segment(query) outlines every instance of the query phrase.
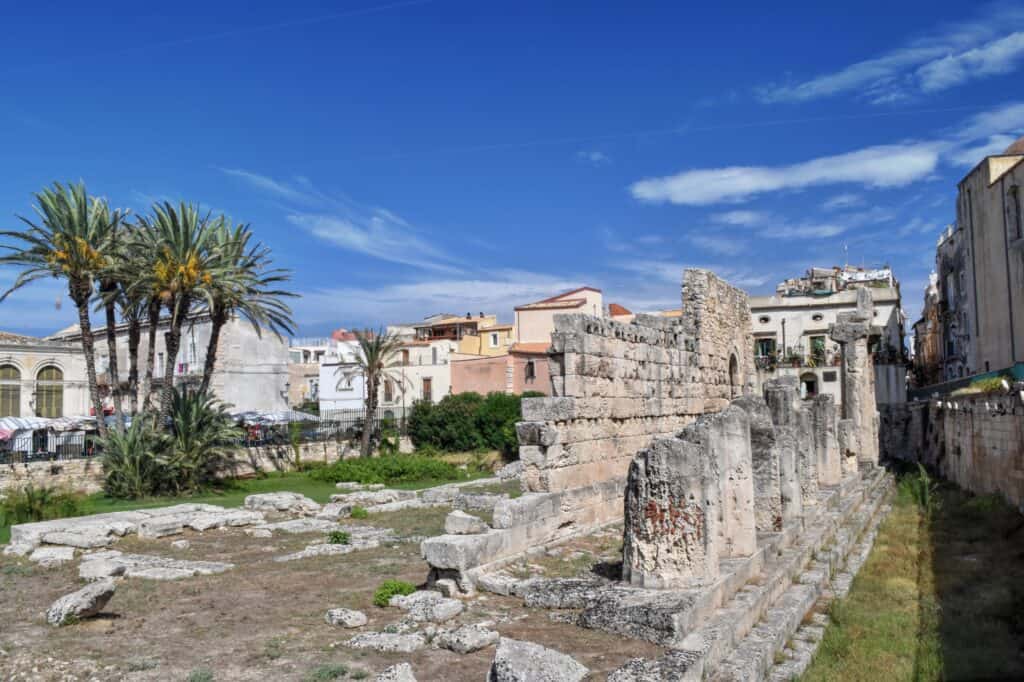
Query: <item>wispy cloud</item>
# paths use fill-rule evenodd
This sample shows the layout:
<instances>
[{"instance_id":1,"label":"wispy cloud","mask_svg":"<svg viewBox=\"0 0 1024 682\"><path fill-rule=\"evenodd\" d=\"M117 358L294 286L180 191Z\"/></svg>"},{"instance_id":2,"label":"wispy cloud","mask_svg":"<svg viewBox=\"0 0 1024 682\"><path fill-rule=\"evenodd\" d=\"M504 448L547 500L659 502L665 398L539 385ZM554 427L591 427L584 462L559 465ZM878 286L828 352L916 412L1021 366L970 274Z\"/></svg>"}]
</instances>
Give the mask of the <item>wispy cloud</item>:
<instances>
[{"instance_id":1,"label":"wispy cloud","mask_svg":"<svg viewBox=\"0 0 1024 682\"><path fill-rule=\"evenodd\" d=\"M757 95L764 102L802 102L851 92L876 104L890 103L915 95L949 88L971 80L1010 72L1018 66L1024 54L1024 33L1007 31L1008 27L1020 26L1024 16L1024 11L1018 8L1000 8L986 14L976 21L965 21L943 27L878 56L853 63L835 71L793 83L773 84L757 89Z\"/></svg>"},{"instance_id":2,"label":"wispy cloud","mask_svg":"<svg viewBox=\"0 0 1024 682\"><path fill-rule=\"evenodd\" d=\"M745 240L725 236L703 235L693 235L688 239L691 243L704 250L715 254L733 256L741 254L748 248Z\"/></svg>"},{"instance_id":3,"label":"wispy cloud","mask_svg":"<svg viewBox=\"0 0 1024 682\"><path fill-rule=\"evenodd\" d=\"M644 202L689 205L706 205L727 202L741 202L761 193L834 184L858 184L869 187L899 187L924 178L933 172L939 160L939 149L932 143L912 143L875 146L843 154L821 157L785 166L738 166L686 171L670 176L644 179L631 185L630 190L634 197Z\"/></svg>"},{"instance_id":4,"label":"wispy cloud","mask_svg":"<svg viewBox=\"0 0 1024 682\"><path fill-rule=\"evenodd\" d=\"M822 204L822 208L827 211L840 210L861 205L864 200L860 195L851 193L845 193L831 197Z\"/></svg>"},{"instance_id":5,"label":"wispy cloud","mask_svg":"<svg viewBox=\"0 0 1024 682\"><path fill-rule=\"evenodd\" d=\"M221 168L222 173L237 179L283 203L287 221L314 236L343 249L383 260L436 271L455 272L460 269L456 260L429 241L427 235L393 212L383 207L366 206L341 196L333 196L320 191L307 178L298 177L293 184L248 170Z\"/></svg>"},{"instance_id":6,"label":"wispy cloud","mask_svg":"<svg viewBox=\"0 0 1024 682\"><path fill-rule=\"evenodd\" d=\"M685 269L694 267L712 270L719 276L736 286L747 288L761 287L771 280L771 274L763 269L755 270L717 264L685 264L672 261L652 259L637 259L614 264L620 269L647 277L652 277L677 286L682 282L683 273Z\"/></svg>"},{"instance_id":7,"label":"wispy cloud","mask_svg":"<svg viewBox=\"0 0 1024 682\"><path fill-rule=\"evenodd\" d=\"M596 166L601 166L611 163L611 158L603 152L596 150L581 150L576 153L577 158L590 164Z\"/></svg>"},{"instance_id":8,"label":"wispy cloud","mask_svg":"<svg viewBox=\"0 0 1024 682\"><path fill-rule=\"evenodd\" d=\"M763 223L768 220L769 215L763 212L750 210L734 210L725 212L713 214L711 220L717 223L736 226L751 226Z\"/></svg>"}]
</instances>

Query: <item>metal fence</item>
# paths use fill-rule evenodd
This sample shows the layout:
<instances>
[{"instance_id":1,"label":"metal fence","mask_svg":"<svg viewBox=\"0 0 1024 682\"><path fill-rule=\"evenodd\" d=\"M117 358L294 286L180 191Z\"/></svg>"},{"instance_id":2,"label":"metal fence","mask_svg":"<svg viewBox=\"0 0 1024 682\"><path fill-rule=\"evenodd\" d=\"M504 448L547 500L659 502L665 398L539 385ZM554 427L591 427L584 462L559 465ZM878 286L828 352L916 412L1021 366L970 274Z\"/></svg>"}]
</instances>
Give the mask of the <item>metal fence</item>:
<instances>
[{"instance_id":1,"label":"metal fence","mask_svg":"<svg viewBox=\"0 0 1024 682\"><path fill-rule=\"evenodd\" d=\"M915 401L928 400L932 398L943 397L958 389L970 386L973 382L984 379L998 377L1006 377L1010 382L1024 380L1024 363L1018 363L1014 365L1003 369L972 375L922 387L909 388L907 392L907 401Z\"/></svg>"},{"instance_id":2,"label":"metal fence","mask_svg":"<svg viewBox=\"0 0 1024 682\"><path fill-rule=\"evenodd\" d=\"M100 455L102 450L95 434L82 432L58 433L40 430L5 443L0 443L0 464L12 464L45 461L63 461L95 457Z\"/></svg>"}]
</instances>

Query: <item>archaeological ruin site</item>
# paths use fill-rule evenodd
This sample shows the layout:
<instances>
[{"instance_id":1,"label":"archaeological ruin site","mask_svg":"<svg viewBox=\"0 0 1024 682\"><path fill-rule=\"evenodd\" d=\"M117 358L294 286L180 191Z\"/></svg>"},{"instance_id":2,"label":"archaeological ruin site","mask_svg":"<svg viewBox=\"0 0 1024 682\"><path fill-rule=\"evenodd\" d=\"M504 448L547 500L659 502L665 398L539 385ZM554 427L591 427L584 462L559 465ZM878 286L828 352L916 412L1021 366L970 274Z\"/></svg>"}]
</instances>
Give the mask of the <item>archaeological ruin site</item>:
<instances>
[{"instance_id":1,"label":"archaeological ruin site","mask_svg":"<svg viewBox=\"0 0 1024 682\"><path fill-rule=\"evenodd\" d=\"M706 270L684 272L681 318L640 316L628 323L578 314L558 315L548 355L555 396L523 400L519 460L495 478L413 491L347 484L324 506L291 492L252 495L241 510L199 503L18 525L4 554L3 647L9 679L35 679L44 673L56 679L184 679L197 669L216 671L215 679L306 679L319 663L383 680L791 680L804 673L823 635L830 601L844 595L872 546L876 528L889 509L894 479L880 464L880 423L867 344L872 324L872 298L860 288L856 312L843 313L828 333L841 347L842 405L825 395L802 401L795 377L756 385L750 313L746 294ZM372 604L373 590L388 577L408 580L419 589ZM344 544L322 540L334 531L346 534ZM354 507L369 513L352 519Z\"/></svg>"}]
</instances>

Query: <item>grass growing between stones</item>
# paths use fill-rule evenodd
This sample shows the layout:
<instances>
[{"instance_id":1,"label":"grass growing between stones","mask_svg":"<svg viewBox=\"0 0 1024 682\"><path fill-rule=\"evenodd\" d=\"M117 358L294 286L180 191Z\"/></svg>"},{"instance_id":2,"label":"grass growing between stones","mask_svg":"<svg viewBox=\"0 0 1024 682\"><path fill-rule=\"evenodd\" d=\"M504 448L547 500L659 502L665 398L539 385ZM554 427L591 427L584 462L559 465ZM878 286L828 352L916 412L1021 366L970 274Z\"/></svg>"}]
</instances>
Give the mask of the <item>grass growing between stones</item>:
<instances>
[{"instance_id":1,"label":"grass growing between stones","mask_svg":"<svg viewBox=\"0 0 1024 682\"><path fill-rule=\"evenodd\" d=\"M950 485L931 486L930 503L922 504L922 480L916 475L903 479L893 511L881 526L873 549L846 598L833 602L829 610L831 621L814 661L803 680L861 680L1024 679L1024 517L994 496L972 496Z\"/></svg>"}]
</instances>

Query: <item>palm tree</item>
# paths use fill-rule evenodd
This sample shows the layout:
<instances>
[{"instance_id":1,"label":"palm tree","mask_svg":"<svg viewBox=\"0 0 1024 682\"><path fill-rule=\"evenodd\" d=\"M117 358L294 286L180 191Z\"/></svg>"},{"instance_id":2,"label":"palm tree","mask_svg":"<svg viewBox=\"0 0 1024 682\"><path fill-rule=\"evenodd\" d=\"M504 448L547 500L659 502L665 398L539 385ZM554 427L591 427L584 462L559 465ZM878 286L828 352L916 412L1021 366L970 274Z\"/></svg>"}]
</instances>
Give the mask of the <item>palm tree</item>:
<instances>
[{"instance_id":1,"label":"palm tree","mask_svg":"<svg viewBox=\"0 0 1024 682\"><path fill-rule=\"evenodd\" d=\"M90 396L101 437L107 436L97 382L93 338L88 308L94 291L94 282L107 266L107 258L114 232L123 217L119 211L111 211L104 200L89 196L83 183L65 186L55 182L53 186L36 193L38 224L19 216L29 229L18 231L1 231L0 236L22 242L19 246L2 246L10 252L0 257L0 264L25 267L10 288L0 295L1 302L12 292L36 280L48 277L61 278L67 280L68 292L78 311L82 345L85 357Z\"/></svg>"},{"instance_id":2,"label":"palm tree","mask_svg":"<svg viewBox=\"0 0 1024 682\"><path fill-rule=\"evenodd\" d=\"M183 202L176 208L168 202L153 206L154 217L140 220L146 229L152 230L157 246L153 267L135 285L149 289L169 313L169 329L165 333L166 361L162 388L158 423L165 426L172 407L174 367L180 345L181 331L196 301L210 301L213 282L223 275L218 246L213 241L213 224L209 215L201 215L197 207Z\"/></svg>"},{"instance_id":3,"label":"palm tree","mask_svg":"<svg viewBox=\"0 0 1024 682\"><path fill-rule=\"evenodd\" d=\"M355 370L363 375L366 389L365 412L361 443L361 456L370 456L371 440L378 403L379 388L383 380L400 381L395 369L401 365L395 359L402 342L399 337L382 329L376 333L368 329L355 332L359 348L355 361Z\"/></svg>"},{"instance_id":4,"label":"palm tree","mask_svg":"<svg viewBox=\"0 0 1024 682\"><path fill-rule=\"evenodd\" d=\"M125 276L127 299L138 300L140 309L139 316L145 320L148 331L145 365L145 372L142 379L141 393L142 411L147 413L151 407L152 391L156 354L156 343L163 300L159 283L153 275L156 269L157 257L161 250L158 235L145 218L140 219L132 232L129 243L130 255L125 262L129 269Z\"/></svg>"},{"instance_id":5,"label":"palm tree","mask_svg":"<svg viewBox=\"0 0 1024 682\"><path fill-rule=\"evenodd\" d=\"M116 309L123 298L122 281L126 267L127 256L122 227L119 220L117 224L112 226L111 240L106 259L106 265L99 274L97 283L99 296L97 308L102 307L105 313L105 334L108 351L108 379L113 403L115 418L115 427L120 433L124 427L124 417L117 351L117 320Z\"/></svg>"},{"instance_id":6,"label":"palm tree","mask_svg":"<svg viewBox=\"0 0 1024 682\"><path fill-rule=\"evenodd\" d=\"M262 327L269 328L280 340L284 333L293 334L294 324L289 306L281 299L296 295L290 292L272 289L273 285L290 280L290 271L270 268L270 250L261 243L249 246L252 233L247 225L239 225L232 229L225 218L212 228L214 242L211 246L219 255L221 275L214 280L210 288L207 309L211 319L211 332L205 357L203 377L199 392L207 393L215 367L217 348L222 327L237 313L251 323L258 336L262 337Z\"/></svg>"}]
</instances>

